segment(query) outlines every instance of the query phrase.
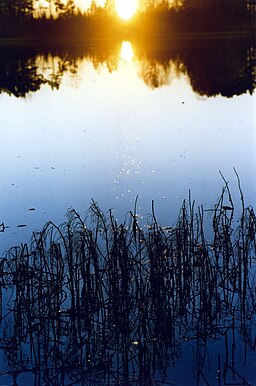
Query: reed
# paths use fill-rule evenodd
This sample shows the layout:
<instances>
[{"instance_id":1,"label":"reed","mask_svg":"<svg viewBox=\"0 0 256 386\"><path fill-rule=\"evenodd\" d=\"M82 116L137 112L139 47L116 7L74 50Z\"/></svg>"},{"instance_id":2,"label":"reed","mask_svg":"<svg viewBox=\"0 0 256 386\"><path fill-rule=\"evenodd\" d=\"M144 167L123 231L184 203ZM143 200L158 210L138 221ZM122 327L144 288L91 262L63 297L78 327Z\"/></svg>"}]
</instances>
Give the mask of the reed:
<instances>
[{"instance_id":1,"label":"reed","mask_svg":"<svg viewBox=\"0 0 256 386\"><path fill-rule=\"evenodd\" d=\"M195 376L198 386L201 380L208 385L205 369L207 345L210 340L224 336L226 344L226 357L222 366L219 352L217 382L226 381L228 371L242 379L235 368L234 359L236 350L235 337L239 332L244 343L245 361L247 350L256 350L255 327L256 303L255 299L256 219L252 206L246 209L240 187L242 212L239 223L234 227L234 206L228 185L225 179L225 186L214 208L207 212L208 223L211 217L212 240L208 241L205 236L206 222L206 212L203 207L196 207L189 194L189 201L184 201L177 220L173 226L163 227L158 223L152 202L152 215L146 231L142 228L135 210L127 215L123 224L118 224L111 210L105 215L94 200L83 218L73 209L68 211L67 222L58 227L49 221L40 232L34 232L30 247L26 244L10 249L0 261L1 345L7 360L7 373L12 375L15 383L19 374L23 372L33 372L35 385L95 384L102 381L106 385L152 385L160 379L162 384L169 384L164 377L167 369L182 357L182 351L188 341L194 346L196 367ZM233 337L231 360L227 335L230 330ZM2 304L4 297L8 299L6 307Z\"/></svg>"}]
</instances>

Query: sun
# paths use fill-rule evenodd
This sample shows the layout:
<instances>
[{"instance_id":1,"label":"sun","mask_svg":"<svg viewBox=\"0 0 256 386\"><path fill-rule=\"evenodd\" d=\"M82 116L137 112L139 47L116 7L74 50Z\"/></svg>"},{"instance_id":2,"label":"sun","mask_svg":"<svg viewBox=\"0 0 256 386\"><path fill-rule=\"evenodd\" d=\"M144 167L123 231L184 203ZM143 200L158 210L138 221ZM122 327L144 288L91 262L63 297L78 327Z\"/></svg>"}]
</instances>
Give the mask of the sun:
<instances>
[{"instance_id":1,"label":"sun","mask_svg":"<svg viewBox=\"0 0 256 386\"><path fill-rule=\"evenodd\" d=\"M129 20L136 12L138 8L138 0L115 0L115 3L116 11L119 17L125 20Z\"/></svg>"}]
</instances>

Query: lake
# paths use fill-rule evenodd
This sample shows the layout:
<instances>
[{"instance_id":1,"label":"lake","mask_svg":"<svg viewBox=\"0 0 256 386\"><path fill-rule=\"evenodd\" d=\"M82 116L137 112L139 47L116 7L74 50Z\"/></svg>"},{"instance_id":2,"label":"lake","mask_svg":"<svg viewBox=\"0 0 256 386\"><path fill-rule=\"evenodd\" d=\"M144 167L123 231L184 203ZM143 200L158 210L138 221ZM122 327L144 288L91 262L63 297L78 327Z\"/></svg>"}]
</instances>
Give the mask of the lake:
<instances>
[{"instance_id":1,"label":"lake","mask_svg":"<svg viewBox=\"0 0 256 386\"><path fill-rule=\"evenodd\" d=\"M146 41L94 41L89 44L82 41L68 42L54 42L0 45L0 70L1 186L0 221L1 225L0 242L1 254L13 246L30 242L32 232L41 229L49 220L58 225L65 221L68 209L73 208L83 216L93 199L105 213L111 208L117 223L122 223L127 213L135 208L142 228L147 229L152 217L152 200L157 221L167 228L175 224L184 199L189 197L205 209L205 216L209 218L227 180L235 207L234 222L241 216L240 182L246 206L255 206L256 190L255 174L256 170L255 97L255 42L247 38L153 39ZM242 384L242 372L250 384L256 385L255 370L256 358L255 353L248 355L248 366L238 365L239 371L233 374L234 383L226 379L224 384ZM213 366L214 370L189 384L221 385L221 380L215 380L218 369L217 361ZM183 376L184 362L177 363L176 375L169 373L170 384L183 385L190 379ZM185 350L189 363L200 354L190 348ZM11 376L5 375L5 384L11 384ZM210 342L216 348L221 342ZM211 229L205 233L211 238Z\"/></svg>"},{"instance_id":2,"label":"lake","mask_svg":"<svg viewBox=\"0 0 256 386\"><path fill-rule=\"evenodd\" d=\"M197 204L210 208L215 204L223 186L220 170L229 182L235 196L237 183L233 167L238 171L247 205L255 203L256 188L254 174L256 164L255 145L255 96L253 92L253 69L254 47L246 40L193 41L172 41L151 47L122 42L107 46L105 50L100 44L91 47L53 48L45 49L1 46L1 144L1 222L10 227L1 235L1 250L27 239L34 229L40 229L49 219L61 224L68 208L73 207L82 213L88 208L91 198L97 201L104 211L113 207L121 221L125 213L133 208L135 197L139 195L139 205L144 216L151 212L151 201L155 200L156 210L160 221L167 225L175 221L177 210L190 191ZM16 229L23 224L27 227Z\"/></svg>"}]
</instances>

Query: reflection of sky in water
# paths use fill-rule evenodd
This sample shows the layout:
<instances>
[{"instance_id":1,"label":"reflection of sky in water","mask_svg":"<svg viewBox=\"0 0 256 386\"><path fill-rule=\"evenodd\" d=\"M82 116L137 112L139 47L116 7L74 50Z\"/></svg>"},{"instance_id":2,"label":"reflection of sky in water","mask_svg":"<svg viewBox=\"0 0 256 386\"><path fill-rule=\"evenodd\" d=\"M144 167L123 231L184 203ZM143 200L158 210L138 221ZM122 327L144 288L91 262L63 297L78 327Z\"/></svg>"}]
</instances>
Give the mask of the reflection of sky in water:
<instances>
[{"instance_id":1,"label":"reflection of sky in water","mask_svg":"<svg viewBox=\"0 0 256 386\"><path fill-rule=\"evenodd\" d=\"M136 76L142 70L130 52L129 57L121 57L118 70L110 74L106 66L102 65L96 71L90 62L84 60L77 75L64 75L61 89L52 91L44 85L39 92L32 94L26 99L16 99L5 94L0 95L1 116L0 122L1 132L1 196L0 221L11 226L1 237L1 249L27 238L34 228L40 228L49 219L61 223L67 210L70 205L83 213L88 208L91 198L95 199L104 210L115 208L117 218L123 219L125 213L133 208L135 197L139 196L138 210L145 215L150 214L151 200L155 200L156 212L160 221L165 224L174 222L183 198L187 198L189 189L199 205L203 204L208 207L214 204L224 184L218 171L222 171L237 198L236 179L232 169L234 165L240 176L247 204L255 203L255 133L254 98L246 94L228 99L220 97L203 99L194 94L185 75L175 78L170 75L171 85L153 89L149 88L142 79ZM27 228L15 228L19 224L27 224ZM29 211L33 207L37 211Z\"/></svg>"}]
</instances>

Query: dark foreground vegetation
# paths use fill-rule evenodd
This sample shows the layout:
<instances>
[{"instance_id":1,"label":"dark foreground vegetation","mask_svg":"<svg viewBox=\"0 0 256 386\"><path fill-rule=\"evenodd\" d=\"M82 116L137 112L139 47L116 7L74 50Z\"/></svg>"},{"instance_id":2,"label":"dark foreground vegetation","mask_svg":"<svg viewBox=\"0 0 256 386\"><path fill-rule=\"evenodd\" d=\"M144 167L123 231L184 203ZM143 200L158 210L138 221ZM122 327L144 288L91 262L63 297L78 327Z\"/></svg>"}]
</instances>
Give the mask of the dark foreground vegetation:
<instances>
[{"instance_id":1,"label":"dark foreground vegetation","mask_svg":"<svg viewBox=\"0 0 256 386\"><path fill-rule=\"evenodd\" d=\"M183 203L177 222L171 227L161 227L157 221L152 202L152 214L146 230L141 229L135 210L128 214L124 223L118 225L111 211L105 217L96 203L92 203L84 219L74 210L68 211L68 221L59 227L49 221L41 232L35 232L30 247L26 244L10 249L0 261L1 319L1 348L5 354L7 370L1 374L12 375L15 386L19 384L19 376L31 373L31 385L142 385L169 384L166 374L167 368L172 368L183 356L183 351L186 344L193 347L194 374L195 380L189 375L190 384L209 385L206 361L209 341L222 340L224 348L214 353L216 365L216 385L232 384L249 385L253 379L246 378L237 368L236 360L238 345L242 344L242 357L245 365L250 351L256 349L256 331L255 327L256 311L256 218L252 207L245 207L241 191L242 210L239 222L234 221L234 206L227 183L214 209L206 212L202 207L196 208L191 199ZM205 231L211 215L211 240L206 240ZM233 383L227 383L231 375ZM255 377L252 370L249 377Z\"/></svg>"},{"instance_id":2,"label":"dark foreground vegetation","mask_svg":"<svg viewBox=\"0 0 256 386\"><path fill-rule=\"evenodd\" d=\"M167 0L155 6L152 1L145 1L145 5L132 19L127 22L120 20L115 13L114 1L107 1L104 7L97 7L94 1L90 9L83 13L76 8L74 0L69 0L65 5L60 1L48 0L48 8L41 10L39 15L35 8L36 1L31 0L0 0L0 37L30 37L43 39L51 37L78 37L84 39L100 36L114 37L118 36L129 37L141 35L156 35L163 33L170 35L182 33L193 33L197 32L212 33L222 31L236 31L241 34L255 32L255 19L256 7L255 0L187 0L172 3L181 5L171 7Z\"/></svg>"}]
</instances>

